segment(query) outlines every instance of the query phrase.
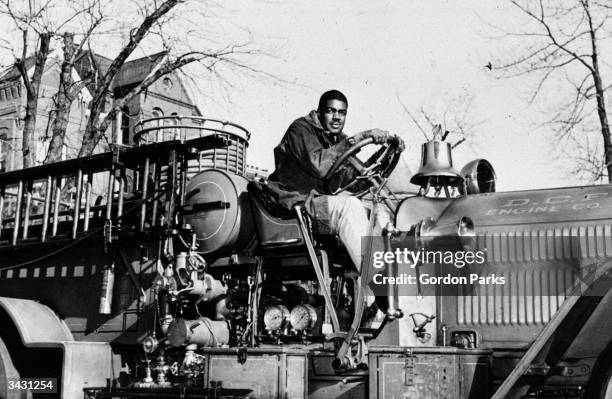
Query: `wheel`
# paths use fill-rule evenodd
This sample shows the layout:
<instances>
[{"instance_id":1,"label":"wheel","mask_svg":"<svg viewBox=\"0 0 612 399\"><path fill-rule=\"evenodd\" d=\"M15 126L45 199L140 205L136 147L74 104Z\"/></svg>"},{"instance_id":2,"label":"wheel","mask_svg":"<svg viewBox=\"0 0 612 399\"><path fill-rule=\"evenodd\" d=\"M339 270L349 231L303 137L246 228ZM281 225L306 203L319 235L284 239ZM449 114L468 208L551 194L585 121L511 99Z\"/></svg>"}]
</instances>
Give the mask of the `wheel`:
<instances>
[{"instance_id":1,"label":"wheel","mask_svg":"<svg viewBox=\"0 0 612 399\"><path fill-rule=\"evenodd\" d=\"M607 371L599 373L598 375L593 376L592 380L589 385L587 398L592 399L612 399L612 367L608 367ZM611 366L608 360L608 366Z\"/></svg>"},{"instance_id":2,"label":"wheel","mask_svg":"<svg viewBox=\"0 0 612 399\"><path fill-rule=\"evenodd\" d=\"M593 372L590 379L587 387L586 398L589 399L612 399L612 344L609 344L599 357L593 368Z\"/></svg>"},{"instance_id":3,"label":"wheel","mask_svg":"<svg viewBox=\"0 0 612 399\"><path fill-rule=\"evenodd\" d=\"M383 179L387 178L391 173L397 164L402 151L399 145L399 141L394 137L390 137L386 143L381 145L378 151L369 158L365 163L360 161L355 155L364 147L373 144L373 138L366 138L356 143L341 155L330 169L325 177L325 184L328 192L334 196L344 191L349 191L359 197L368 192L370 187L379 188ZM352 181L345 181L341 177L338 181L337 175L344 167L350 164L357 174ZM366 187L358 187L362 181Z\"/></svg>"},{"instance_id":4,"label":"wheel","mask_svg":"<svg viewBox=\"0 0 612 399\"><path fill-rule=\"evenodd\" d=\"M20 378L20 374L14 366L9 352L3 340L0 337L0 398L13 399L31 399L32 395L30 391L24 392L9 390L9 380L17 380Z\"/></svg>"},{"instance_id":5,"label":"wheel","mask_svg":"<svg viewBox=\"0 0 612 399\"><path fill-rule=\"evenodd\" d=\"M604 399L612 399L612 369L609 369L607 375L606 374L607 379L607 383L602 392L602 396L600 396Z\"/></svg>"}]
</instances>

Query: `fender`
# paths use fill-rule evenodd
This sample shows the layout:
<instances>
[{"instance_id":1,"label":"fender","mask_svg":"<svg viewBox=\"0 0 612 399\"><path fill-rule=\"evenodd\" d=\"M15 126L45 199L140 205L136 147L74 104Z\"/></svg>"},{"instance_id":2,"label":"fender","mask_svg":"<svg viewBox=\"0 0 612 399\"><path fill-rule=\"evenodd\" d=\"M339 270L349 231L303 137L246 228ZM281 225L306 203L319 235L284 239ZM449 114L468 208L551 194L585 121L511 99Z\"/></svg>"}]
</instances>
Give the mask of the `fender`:
<instances>
[{"instance_id":1,"label":"fender","mask_svg":"<svg viewBox=\"0 0 612 399\"><path fill-rule=\"evenodd\" d=\"M0 306L10 317L17 329L24 346L29 347L49 347L52 343L69 342L74 341L71 333L68 328L50 308L35 301L31 300L2 297L0 297Z\"/></svg>"},{"instance_id":2,"label":"fender","mask_svg":"<svg viewBox=\"0 0 612 399\"><path fill-rule=\"evenodd\" d=\"M83 387L107 386L107 378L113 378L114 357L109 343L101 342L76 342L67 326L49 307L32 300L0 297L0 307L6 312L16 328L24 346L28 348L57 348L62 350L63 356L61 375L61 389L63 398L83 398Z\"/></svg>"}]
</instances>

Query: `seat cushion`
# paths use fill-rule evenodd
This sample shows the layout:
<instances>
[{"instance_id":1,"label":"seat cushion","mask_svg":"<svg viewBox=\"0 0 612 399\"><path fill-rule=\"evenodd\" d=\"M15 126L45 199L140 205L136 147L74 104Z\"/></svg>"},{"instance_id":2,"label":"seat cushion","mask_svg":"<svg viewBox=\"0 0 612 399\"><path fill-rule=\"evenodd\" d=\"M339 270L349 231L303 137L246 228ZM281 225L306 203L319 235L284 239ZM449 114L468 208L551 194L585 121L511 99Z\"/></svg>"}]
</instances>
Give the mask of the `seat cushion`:
<instances>
[{"instance_id":1,"label":"seat cushion","mask_svg":"<svg viewBox=\"0 0 612 399\"><path fill-rule=\"evenodd\" d=\"M268 187L266 184L254 181L250 181L247 186L247 189L252 198L254 199L273 217L286 220L296 218L295 212L286 208L277 202L275 195Z\"/></svg>"}]
</instances>

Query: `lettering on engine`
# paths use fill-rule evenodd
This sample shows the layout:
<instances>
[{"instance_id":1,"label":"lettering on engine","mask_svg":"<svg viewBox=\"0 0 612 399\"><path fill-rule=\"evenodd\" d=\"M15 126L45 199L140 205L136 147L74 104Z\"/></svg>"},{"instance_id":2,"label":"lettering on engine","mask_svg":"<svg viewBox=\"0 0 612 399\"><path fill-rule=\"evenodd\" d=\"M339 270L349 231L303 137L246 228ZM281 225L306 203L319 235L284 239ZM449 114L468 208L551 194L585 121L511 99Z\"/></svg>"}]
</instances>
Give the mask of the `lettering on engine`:
<instances>
[{"instance_id":1,"label":"lettering on engine","mask_svg":"<svg viewBox=\"0 0 612 399\"><path fill-rule=\"evenodd\" d=\"M483 212L487 216L519 215L543 213L564 212L572 212L588 210L594 210L602 207L602 201L597 201L608 198L608 192L596 192L582 195L578 197L570 195L562 195L550 196L543 198L515 198L507 199L501 204L499 208L492 208Z\"/></svg>"}]
</instances>

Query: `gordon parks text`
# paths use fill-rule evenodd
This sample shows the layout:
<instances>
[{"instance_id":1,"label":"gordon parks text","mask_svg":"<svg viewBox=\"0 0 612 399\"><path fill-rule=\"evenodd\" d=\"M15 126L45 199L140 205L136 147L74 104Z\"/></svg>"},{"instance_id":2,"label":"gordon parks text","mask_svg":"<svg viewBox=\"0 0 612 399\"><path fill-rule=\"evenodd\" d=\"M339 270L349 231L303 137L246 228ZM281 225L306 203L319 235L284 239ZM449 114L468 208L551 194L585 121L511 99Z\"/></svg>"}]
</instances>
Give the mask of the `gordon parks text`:
<instances>
[{"instance_id":1,"label":"gordon parks text","mask_svg":"<svg viewBox=\"0 0 612 399\"><path fill-rule=\"evenodd\" d=\"M486 262L485 251L467 251L413 250L398 248L394 251L377 251L372 254L372 265L376 270L393 264L406 265L413 269L418 265L428 264L451 265L460 270L467 265L481 265ZM400 273L394 276L387 274L377 273L372 277L372 282L377 285L405 285L419 284L426 285L456 285L483 284L502 285L506 283L504 276L489 275L485 276L476 273L460 276L450 274L433 276L427 273L417 273L416 275L404 273Z\"/></svg>"}]
</instances>

